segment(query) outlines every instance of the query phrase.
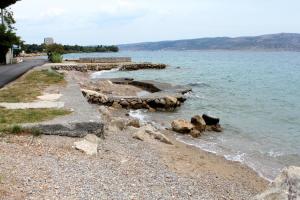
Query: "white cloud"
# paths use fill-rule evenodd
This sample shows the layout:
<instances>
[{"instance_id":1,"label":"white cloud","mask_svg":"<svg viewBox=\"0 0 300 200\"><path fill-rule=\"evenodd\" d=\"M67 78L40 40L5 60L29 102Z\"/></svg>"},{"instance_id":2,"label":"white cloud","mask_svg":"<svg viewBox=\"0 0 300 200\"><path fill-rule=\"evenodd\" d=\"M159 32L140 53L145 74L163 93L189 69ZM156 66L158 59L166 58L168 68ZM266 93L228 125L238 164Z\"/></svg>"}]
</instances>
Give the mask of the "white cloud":
<instances>
[{"instance_id":1,"label":"white cloud","mask_svg":"<svg viewBox=\"0 0 300 200\"><path fill-rule=\"evenodd\" d=\"M298 10L300 3L298 0L289 0L289 3L279 0L271 0L267 1L255 0L165 0L89 0L82 1L65 0L22 0L12 7L16 14L18 33L28 42L41 42L44 36L53 36L57 41L62 43L95 44L103 43L107 44L112 43L121 43L170 39L193 38L207 36L223 36L252 35L276 32L300 32L300 28L297 23L296 19L300 17Z\"/></svg>"},{"instance_id":2,"label":"white cloud","mask_svg":"<svg viewBox=\"0 0 300 200\"><path fill-rule=\"evenodd\" d=\"M52 7L54 8L49 8L45 11L40 14L40 17L44 18L53 17L57 17L62 16L65 12L66 11L62 8Z\"/></svg>"}]
</instances>

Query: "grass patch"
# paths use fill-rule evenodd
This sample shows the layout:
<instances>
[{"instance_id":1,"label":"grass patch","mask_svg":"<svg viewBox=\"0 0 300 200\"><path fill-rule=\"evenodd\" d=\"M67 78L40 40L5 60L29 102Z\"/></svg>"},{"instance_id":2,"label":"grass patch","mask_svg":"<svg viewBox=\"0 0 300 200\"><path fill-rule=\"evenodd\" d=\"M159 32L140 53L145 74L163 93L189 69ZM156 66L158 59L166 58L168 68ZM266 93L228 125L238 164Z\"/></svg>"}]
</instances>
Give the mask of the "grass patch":
<instances>
[{"instance_id":1,"label":"grass patch","mask_svg":"<svg viewBox=\"0 0 300 200\"><path fill-rule=\"evenodd\" d=\"M0 102L16 103L21 102L29 102L37 99L36 98L36 97L42 95L42 91L48 87L49 86L54 84L58 85L62 85L65 84L64 75L57 72L53 70L43 70L39 71L33 71L18 80L13 84L12 85L0 90ZM0 124L1 122L1 117L0 119Z\"/></svg>"},{"instance_id":2,"label":"grass patch","mask_svg":"<svg viewBox=\"0 0 300 200\"><path fill-rule=\"evenodd\" d=\"M71 113L71 111L59 109L28 109L20 110L22 109L15 110L1 109L0 107L0 136L2 131L2 133L7 133L18 134L24 132L24 130L19 126L17 124L29 123L33 123L38 122L54 119L55 117L67 115ZM40 135L37 130L30 130L31 133L36 135Z\"/></svg>"},{"instance_id":3,"label":"grass patch","mask_svg":"<svg viewBox=\"0 0 300 200\"><path fill-rule=\"evenodd\" d=\"M65 115L70 114L71 111L64 110L60 109L20 109L14 110L2 109L0 108L0 124L14 124L31 123L43 121L52 119L58 116L62 116ZM1 123L1 121L4 122L6 123Z\"/></svg>"}]
</instances>

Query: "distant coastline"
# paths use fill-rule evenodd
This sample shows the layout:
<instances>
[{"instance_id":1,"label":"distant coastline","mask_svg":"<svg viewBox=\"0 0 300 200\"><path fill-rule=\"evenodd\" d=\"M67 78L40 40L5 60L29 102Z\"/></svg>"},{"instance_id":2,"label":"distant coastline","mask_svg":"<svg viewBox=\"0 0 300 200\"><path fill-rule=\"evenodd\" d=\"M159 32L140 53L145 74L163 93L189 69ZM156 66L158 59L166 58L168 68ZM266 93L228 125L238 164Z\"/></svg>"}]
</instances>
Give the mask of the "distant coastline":
<instances>
[{"instance_id":1,"label":"distant coastline","mask_svg":"<svg viewBox=\"0 0 300 200\"><path fill-rule=\"evenodd\" d=\"M300 34L294 33L280 33L278 34L273 34L257 36L249 37L225 37L203 38L195 39L179 40L169 41L149 42L129 44L122 44L118 45L120 50L147 51L163 51L167 50L182 51L205 51L209 50L214 51L275 51L293 51L300 52Z\"/></svg>"}]
</instances>

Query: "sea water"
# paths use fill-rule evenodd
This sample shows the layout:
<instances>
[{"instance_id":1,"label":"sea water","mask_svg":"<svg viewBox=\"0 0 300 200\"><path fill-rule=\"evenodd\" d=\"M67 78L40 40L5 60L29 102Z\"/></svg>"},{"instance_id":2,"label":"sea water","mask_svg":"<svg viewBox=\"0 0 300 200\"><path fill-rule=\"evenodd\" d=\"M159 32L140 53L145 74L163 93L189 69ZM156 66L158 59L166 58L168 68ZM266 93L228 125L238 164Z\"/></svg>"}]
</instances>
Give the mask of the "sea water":
<instances>
[{"instance_id":1,"label":"sea water","mask_svg":"<svg viewBox=\"0 0 300 200\"><path fill-rule=\"evenodd\" d=\"M166 70L144 70L129 72L116 71L96 74L92 78L103 77L130 77L140 80L152 80L190 86L194 91L187 95L187 100L183 106L174 112L148 114L144 112L142 116L159 123L163 122L167 127L172 120L182 118L189 120L193 115L205 113L217 116L221 119L221 124L226 130L222 133L207 133L197 140L187 136L177 135L178 140L216 154L222 155L227 159L244 163L255 170L264 177L271 180L286 166L295 165L300 166L300 52L266 52L210 51L125 51L127 52L113 53L69 54L64 58L120 56L132 57L133 61L144 62L164 63L169 65Z\"/></svg>"}]
</instances>

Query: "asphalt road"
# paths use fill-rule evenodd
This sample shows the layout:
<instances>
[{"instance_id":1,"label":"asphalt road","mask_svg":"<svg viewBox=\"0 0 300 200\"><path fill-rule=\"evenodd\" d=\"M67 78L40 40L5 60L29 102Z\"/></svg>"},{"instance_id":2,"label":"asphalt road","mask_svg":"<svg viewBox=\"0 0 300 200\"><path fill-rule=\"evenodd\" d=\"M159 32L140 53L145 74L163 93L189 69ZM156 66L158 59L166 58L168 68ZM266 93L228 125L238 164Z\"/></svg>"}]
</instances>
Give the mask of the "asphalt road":
<instances>
[{"instance_id":1,"label":"asphalt road","mask_svg":"<svg viewBox=\"0 0 300 200\"><path fill-rule=\"evenodd\" d=\"M40 66L46 63L46 59L38 59L34 58L36 59L28 59L24 60L24 62L18 64L6 65L0 65L0 88L1 88L12 81L13 81L25 73L29 70L37 66Z\"/></svg>"}]
</instances>

